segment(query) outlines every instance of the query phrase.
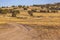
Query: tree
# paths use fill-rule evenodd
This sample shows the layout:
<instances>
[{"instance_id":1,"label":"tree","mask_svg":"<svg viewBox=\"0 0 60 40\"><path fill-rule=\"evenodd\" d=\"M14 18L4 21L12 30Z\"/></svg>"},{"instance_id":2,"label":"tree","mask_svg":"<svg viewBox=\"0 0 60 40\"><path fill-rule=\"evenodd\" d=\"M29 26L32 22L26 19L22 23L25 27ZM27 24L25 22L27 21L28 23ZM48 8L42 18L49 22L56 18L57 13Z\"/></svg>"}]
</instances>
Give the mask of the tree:
<instances>
[{"instance_id":1,"label":"tree","mask_svg":"<svg viewBox=\"0 0 60 40\"><path fill-rule=\"evenodd\" d=\"M36 9L33 9L30 11L37 12Z\"/></svg>"},{"instance_id":2,"label":"tree","mask_svg":"<svg viewBox=\"0 0 60 40\"><path fill-rule=\"evenodd\" d=\"M12 13L13 9L9 9L9 13Z\"/></svg>"},{"instance_id":3,"label":"tree","mask_svg":"<svg viewBox=\"0 0 60 40\"><path fill-rule=\"evenodd\" d=\"M5 16L8 12L8 10L6 9L0 9L0 14L4 15Z\"/></svg>"},{"instance_id":4,"label":"tree","mask_svg":"<svg viewBox=\"0 0 60 40\"><path fill-rule=\"evenodd\" d=\"M20 8L23 6L19 5L17 6Z\"/></svg>"},{"instance_id":5,"label":"tree","mask_svg":"<svg viewBox=\"0 0 60 40\"><path fill-rule=\"evenodd\" d=\"M0 15L2 11L2 8L0 8Z\"/></svg>"},{"instance_id":6,"label":"tree","mask_svg":"<svg viewBox=\"0 0 60 40\"><path fill-rule=\"evenodd\" d=\"M24 10L27 10L27 8L24 8Z\"/></svg>"},{"instance_id":7,"label":"tree","mask_svg":"<svg viewBox=\"0 0 60 40\"><path fill-rule=\"evenodd\" d=\"M1 8L5 8L3 5Z\"/></svg>"},{"instance_id":8,"label":"tree","mask_svg":"<svg viewBox=\"0 0 60 40\"><path fill-rule=\"evenodd\" d=\"M6 9L0 9L0 13L3 14L7 14L8 12L8 10Z\"/></svg>"},{"instance_id":9,"label":"tree","mask_svg":"<svg viewBox=\"0 0 60 40\"><path fill-rule=\"evenodd\" d=\"M47 11L45 10L40 10L41 13L47 13Z\"/></svg>"},{"instance_id":10,"label":"tree","mask_svg":"<svg viewBox=\"0 0 60 40\"><path fill-rule=\"evenodd\" d=\"M19 10L12 10L12 17L16 17L17 13L20 13Z\"/></svg>"},{"instance_id":11,"label":"tree","mask_svg":"<svg viewBox=\"0 0 60 40\"><path fill-rule=\"evenodd\" d=\"M33 11L28 11L28 14L31 16L33 16Z\"/></svg>"},{"instance_id":12,"label":"tree","mask_svg":"<svg viewBox=\"0 0 60 40\"><path fill-rule=\"evenodd\" d=\"M13 5L12 5L11 7L17 7Z\"/></svg>"}]
</instances>

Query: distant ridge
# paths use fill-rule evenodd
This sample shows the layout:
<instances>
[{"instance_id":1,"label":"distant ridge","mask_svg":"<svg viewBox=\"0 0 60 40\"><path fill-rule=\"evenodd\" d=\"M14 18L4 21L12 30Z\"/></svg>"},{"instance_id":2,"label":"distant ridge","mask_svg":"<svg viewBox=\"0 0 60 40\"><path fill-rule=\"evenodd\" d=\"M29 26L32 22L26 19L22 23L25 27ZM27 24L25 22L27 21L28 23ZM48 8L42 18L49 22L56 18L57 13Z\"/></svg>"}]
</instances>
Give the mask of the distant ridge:
<instances>
[{"instance_id":1,"label":"distant ridge","mask_svg":"<svg viewBox=\"0 0 60 40\"><path fill-rule=\"evenodd\" d=\"M32 5L35 6L39 6L37 7L42 6L51 6L56 5L60 5L60 1L59 3L48 4L44 4L40 5L42 4L38 5Z\"/></svg>"}]
</instances>

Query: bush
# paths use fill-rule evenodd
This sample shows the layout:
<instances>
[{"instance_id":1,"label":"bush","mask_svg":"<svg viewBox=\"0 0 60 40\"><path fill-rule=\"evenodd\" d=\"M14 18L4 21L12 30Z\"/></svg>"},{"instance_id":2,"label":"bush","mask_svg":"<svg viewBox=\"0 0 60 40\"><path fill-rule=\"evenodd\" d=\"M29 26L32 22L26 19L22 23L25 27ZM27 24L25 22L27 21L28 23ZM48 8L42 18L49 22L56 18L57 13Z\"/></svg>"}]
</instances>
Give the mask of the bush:
<instances>
[{"instance_id":1,"label":"bush","mask_svg":"<svg viewBox=\"0 0 60 40\"><path fill-rule=\"evenodd\" d=\"M33 12L32 11L28 11L28 14L31 16L33 16Z\"/></svg>"},{"instance_id":2,"label":"bush","mask_svg":"<svg viewBox=\"0 0 60 40\"><path fill-rule=\"evenodd\" d=\"M46 13L48 11L44 10L40 10L41 13Z\"/></svg>"},{"instance_id":3,"label":"bush","mask_svg":"<svg viewBox=\"0 0 60 40\"><path fill-rule=\"evenodd\" d=\"M23 6L19 5L17 6L20 8Z\"/></svg>"},{"instance_id":4,"label":"bush","mask_svg":"<svg viewBox=\"0 0 60 40\"><path fill-rule=\"evenodd\" d=\"M3 14L7 14L8 12L8 10L6 9L2 10L4 9L0 9L0 13Z\"/></svg>"},{"instance_id":5,"label":"bush","mask_svg":"<svg viewBox=\"0 0 60 40\"><path fill-rule=\"evenodd\" d=\"M24 10L27 10L27 8L24 8Z\"/></svg>"},{"instance_id":6,"label":"bush","mask_svg":"<svg viewBox=\"0 0 60 40\"><path fill-rule=\"evenodd\" d=\"M17 13L20 13L19 10L12 10L12 17L16 17Z\"/></svg>"},{"instance_id":7,"label":"bush","mask_svg":"<svg viewBox=\"0 0 60 40\"><path fill-rule=\"evenodd\" d=\"M17 7L13 5L12 5L11 7Z\"/></svg>"},{"instance_id":8,"label":"bush","mask_svg":"<svg viewBox=\"0 0 60 40\"><path fill-rule=\"evenodd\" d=\"M38 11L32 9L31 11L36 12Z\"/></svg>"}]
</instances>

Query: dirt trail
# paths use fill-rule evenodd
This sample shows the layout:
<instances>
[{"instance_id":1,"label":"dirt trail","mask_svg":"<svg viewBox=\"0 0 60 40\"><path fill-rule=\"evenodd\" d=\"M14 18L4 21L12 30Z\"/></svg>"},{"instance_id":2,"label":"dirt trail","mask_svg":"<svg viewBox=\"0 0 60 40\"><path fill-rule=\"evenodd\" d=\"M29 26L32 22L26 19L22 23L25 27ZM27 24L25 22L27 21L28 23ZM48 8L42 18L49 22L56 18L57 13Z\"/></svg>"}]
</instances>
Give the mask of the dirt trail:
<instances>
[{"instance_id":1,"label":"dirt trail","mask_svg":"<svg viewBox=\"0 0 60 40\"><path fill-rule=\"evenodd\" d=\"M0 27L6 27L6 30L2 30L0 31L0 40L59 40L60 38L60 29L48 29L40 27L40 29L36 30L36 29L25 24L20 24L11 22L6 24L9 25L7 29L7 26L1 26L0 24ZM4 32L1 33L1 31L2 31ZM37 27L37 26L36 25L36 27ZM11 28L10 29L10 27L11 27Z\"/></svg>"},{"instance_id":2,"label":"dirt trail","mask_svg":"<svg viewBox=\"0 0 60 40\"><path fill-rule=\"evenodd\" d=\"M21 24L22 25L15 23L8 23L8 25L11 25L13 29L14 30L9 29L11 30L4 32L6 33L1 33L0 35L0 39L3 40L25 40L23 39L27 37L26 34L27 36L27 32L29 32L27 28L28 27L26 27ZM29 29L30 29L30 28L29 27ZM4 31L4 30L3 29L3 31Z\"/></svg>"}]
</instances>

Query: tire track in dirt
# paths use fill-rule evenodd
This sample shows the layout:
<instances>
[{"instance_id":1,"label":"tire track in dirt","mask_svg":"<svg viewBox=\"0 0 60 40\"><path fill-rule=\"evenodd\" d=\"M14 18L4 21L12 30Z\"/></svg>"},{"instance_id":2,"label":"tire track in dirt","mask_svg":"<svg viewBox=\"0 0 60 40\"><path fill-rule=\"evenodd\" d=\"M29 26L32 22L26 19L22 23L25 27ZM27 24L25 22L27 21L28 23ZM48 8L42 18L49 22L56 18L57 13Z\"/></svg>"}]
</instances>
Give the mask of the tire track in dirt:
<instances>
[{"instance_id":1,"label":"tire track in dirt","mask_svg":"<svg viewBox=\"0 0 60 40\"><path fill-rule=\"evenodd\" d=\"M9 22L9 23L7 23L7 25L11 25L12 26L12 29L10 29L10 31L7 31L7 32L0 34L0 40L59 40L60 39L60 29L49 29L48 28L46 29L46 28L43 28L40 26L39 27L37 25L34 25L34 27L36 26L36 27L40 28L38 30L37 29L31 28L31 26L33 27L33 25L27 25L27 24L19 24L19 23L15 23L15 22ZM30 26L30 27L29 27ZM12 30L13 29L13 30Z\"/></svg>"},{"instance_id":2,"label":"tire track in dirt","mask_svg":"<svg viewBox=\"0 0 60 40\"><path fill-rule=\"evenodd\" d=\"M28 30L23 24L11 23L7 23L13 27L14 25L15 27L16 28L12 28L14 29L10 31L5 33L0 34L0 39L2 40L6 40L4 39L9 40L11 40L9 39L14 40L18 38L20 40L21 39L22 40L25 38L28 31ZM19 37L19 35L20 35L20 36ZM22 37L23 36L25 37ZM22 38L20 38L20 37L21 37Z\"/></svg>"}]
</instances>

